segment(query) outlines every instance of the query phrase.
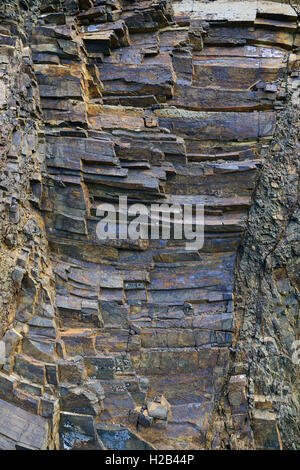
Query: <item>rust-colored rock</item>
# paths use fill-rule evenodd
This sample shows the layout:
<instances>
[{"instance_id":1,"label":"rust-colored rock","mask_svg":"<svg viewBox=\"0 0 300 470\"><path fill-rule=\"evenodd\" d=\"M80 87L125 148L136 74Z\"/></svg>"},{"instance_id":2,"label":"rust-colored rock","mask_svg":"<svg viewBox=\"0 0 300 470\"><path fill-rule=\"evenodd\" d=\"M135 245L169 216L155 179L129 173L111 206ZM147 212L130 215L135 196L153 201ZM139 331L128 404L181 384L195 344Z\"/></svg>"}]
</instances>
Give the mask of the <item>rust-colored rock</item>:
<instances>
[{"instance_id":1,"label":"rust-colored rock","mask_svg":"<svg viewBox=\"0 0 300 470\"><path fill-rule=\"evenodd\" d=\"M272 449L299 448L299 403L296 398L299 382L299 366L291 361L297 333L299 294L299 220L297 134L299 127L299 71L298 7L287 2L227 1L114 0L28 1L28 11L16 0L10 0L0 13L0 43L1 261L0 334L7 354L0 365L0 448L61 449L83 448L114 449L118 440L123 449ZM134 240L130 238L101 241L97 236L97 208L102 202L118 206L120 196L127 196L129 203L205 205L205 243L200 251L186 251L185 240ZM18 418L22 424L19 434L10 431ZM285 381L282 385L276 375L280 369ZM284 244L294 244L289 253Z\"/></svg>"}]
</instances>

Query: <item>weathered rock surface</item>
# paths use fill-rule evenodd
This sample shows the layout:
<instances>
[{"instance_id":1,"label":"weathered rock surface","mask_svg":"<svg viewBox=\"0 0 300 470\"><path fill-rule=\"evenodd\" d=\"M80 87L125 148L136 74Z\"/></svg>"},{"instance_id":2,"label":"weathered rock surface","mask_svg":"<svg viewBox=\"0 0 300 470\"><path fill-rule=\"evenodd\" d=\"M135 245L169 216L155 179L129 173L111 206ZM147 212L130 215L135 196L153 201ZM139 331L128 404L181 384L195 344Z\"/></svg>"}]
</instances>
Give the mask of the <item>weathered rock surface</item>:
<instances>
[{"instance_id":1,"label":"weathered rock surface","mask_svg":"<svg viewBox=\"0 0 300 470\"><path fill-rule=\"evenodd\" d=\"M293 347L299 336L299 143L299 62L298 7L287 2L217 2L154 0L137 1L117 0L32 0L25 2L10 0L0 6L0 32L1 272L0 321L6 356L0 372L0 448L165 449L260 449L299 448L299 365L292 363ZM117 206L120 196L127 196L129 203L205 204L205 246L198 252L185 251L185 240L99 240L96 233L98 204L108 202ZM22 424L18 433L12 431L17 420Z\"/></svg>"}]
</instances>

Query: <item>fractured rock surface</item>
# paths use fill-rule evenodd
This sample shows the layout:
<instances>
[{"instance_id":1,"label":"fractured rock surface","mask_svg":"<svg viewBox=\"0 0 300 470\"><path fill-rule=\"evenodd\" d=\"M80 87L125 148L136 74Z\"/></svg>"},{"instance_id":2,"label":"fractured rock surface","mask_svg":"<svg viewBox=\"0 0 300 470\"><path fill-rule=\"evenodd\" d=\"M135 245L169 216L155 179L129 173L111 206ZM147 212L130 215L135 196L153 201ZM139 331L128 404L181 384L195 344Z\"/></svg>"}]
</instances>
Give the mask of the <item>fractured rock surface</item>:
<instances>
[{"instance_id":1,"label":"fractured rock surface","mask_svg":"<svg viewBox=\"0 0 300 470\"><path fill-rule=\"evenodd\" d=\"M26 7L13 0L4 3L0 16L1 204L1 326L6 356L0 375L1 416L8 416L10 430L18 418L43 431L28 442L21 433L8 433L0 418L0 447L114 449L299 448L299 371L291 359L293 342L298 338L299 266L299 171L297 154L299 79L298 7L287 2L236 2L91 0L31 0ZM129 204L205 204L205 243L201 251L185 251L185 240L99 240L97 208L102 202L118 206L120 196L127 196ZM281 367L284 385L276 375Z\"/></svg>"}]
</instances>

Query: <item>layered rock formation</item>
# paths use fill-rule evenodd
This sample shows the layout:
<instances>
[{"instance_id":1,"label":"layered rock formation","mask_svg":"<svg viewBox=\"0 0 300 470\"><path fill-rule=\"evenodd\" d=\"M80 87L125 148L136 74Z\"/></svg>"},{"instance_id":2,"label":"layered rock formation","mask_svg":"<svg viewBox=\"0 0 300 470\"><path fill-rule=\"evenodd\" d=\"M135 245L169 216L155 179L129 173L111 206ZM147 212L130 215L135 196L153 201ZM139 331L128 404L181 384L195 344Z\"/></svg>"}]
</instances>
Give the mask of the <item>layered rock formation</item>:
<instances>
[{"instance_id":1,"label":"layered rock formation","mask_svg":"<svg viewBox=\"0 0 300 470\"><path fill-rule=\"evenodd\" d=\"M294 341L298 339L299 267L298 130L299 41L297 5L262 1L236 2L93 0L21 1L3 1L0 29L1 183L2 200L1 283L1 327L7 355L0 374L0 448L196 449L299 448L299 381L299 368L292 360ZM97 207L104 202L118 205L120 196L127 196L129 203L205 204L205 245L198 253L185 250L185 240L99 240L97 236Z\"/></svg>"}]
</instances>

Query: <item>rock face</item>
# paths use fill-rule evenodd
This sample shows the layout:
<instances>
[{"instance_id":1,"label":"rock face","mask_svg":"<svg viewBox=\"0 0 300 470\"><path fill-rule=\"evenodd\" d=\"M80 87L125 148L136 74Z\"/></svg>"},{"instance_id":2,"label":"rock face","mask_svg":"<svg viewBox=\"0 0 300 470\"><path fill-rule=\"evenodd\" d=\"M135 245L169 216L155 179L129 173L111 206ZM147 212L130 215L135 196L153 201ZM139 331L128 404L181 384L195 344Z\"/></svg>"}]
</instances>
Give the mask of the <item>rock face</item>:
<instances>
[{"instance_id":1,"label":"rock face","mask_svg":"<svg viewBox=\"0 0 300 470\"><path fill-rule=\"evenodd\" d=\"M296 357L299 331L299 143L299 64L298 7L287 2L239 1L100 0L6 0L0 10L0 44L1 258L0 334L6 353L0 373L0 448L175 449L299 449L299 365ZM200 251L186 251L185 240L134 240L128 238L104 241L97 238L97 207L104 202L117 206L124 195L129 203L205 205L205 243ZM19 432L12 432L16 422L21 422Z\"/></svg>"}]
</instances>

